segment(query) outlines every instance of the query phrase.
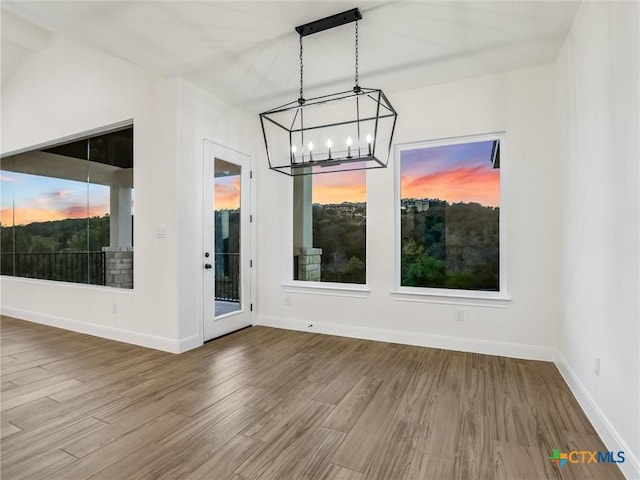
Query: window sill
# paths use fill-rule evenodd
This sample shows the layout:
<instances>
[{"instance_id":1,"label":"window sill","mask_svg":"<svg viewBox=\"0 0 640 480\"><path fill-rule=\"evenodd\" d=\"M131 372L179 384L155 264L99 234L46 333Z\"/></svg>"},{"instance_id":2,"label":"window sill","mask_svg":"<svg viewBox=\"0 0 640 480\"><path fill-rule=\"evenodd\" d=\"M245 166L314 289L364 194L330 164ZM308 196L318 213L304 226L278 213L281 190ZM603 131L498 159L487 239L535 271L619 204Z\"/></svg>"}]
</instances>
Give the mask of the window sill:
<instances>
[{"instance_id":1,"label":"window sill","mask_svg":"<svg viewBox=\"0 0 640 480\"><path fill-rule=\"evenodd\" d=\"M433 290L429 289L407 288L402 287L390 292L392 296L397 301L459 305L500 308L505 308L511 301L511 297L503 293L497 292L492 292L446 291Z\"/></svg>"},{"instance_id":2,"label":"window sill","mask_svg":"<svg viewBox=\"0 0 640 480\"><path fill-rule=\"evenodd\" d=\"M9 275L0 275L0 281L8 281L12 282L39 285L55 287L65 287L89 290L115 292L125 294L134 294L134 288L124 288L101 285L83 283L69 282L53 280L41 279L26 277L20 277Z\"/></svg>"},{"instance_id":3,"label":"window sill","mask_svg":"<svg viewBox=\"0 0 640 480\"><path fill-rule=\"evenodd\" d=\"M315 282L294 281L282 284L284 291L290 293L295 293L341 297L360 298L367 298L370 292L369 288L365 285L355 284L343 284Z\"/></svg>"}]
</instances>

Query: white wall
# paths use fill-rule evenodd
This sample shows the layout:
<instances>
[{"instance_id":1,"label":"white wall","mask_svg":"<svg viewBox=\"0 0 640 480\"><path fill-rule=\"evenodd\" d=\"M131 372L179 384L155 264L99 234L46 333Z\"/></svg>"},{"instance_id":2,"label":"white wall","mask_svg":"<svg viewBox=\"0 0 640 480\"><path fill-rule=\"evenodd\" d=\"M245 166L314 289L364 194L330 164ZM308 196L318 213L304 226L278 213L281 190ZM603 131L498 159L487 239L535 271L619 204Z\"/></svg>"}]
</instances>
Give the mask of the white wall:
<instances>
[{"instance_id":1,"label":"white wall","mask_svg":"<svg viewBox=\"0 0 640 480\"><path fill-rule=\"evenodd\" d=\"M557 152L554 95L554 66L543 66L403 92L386 92L399 114L395 142L399 143L505 131L506 138L501 171L507 191L500 203L508 209L508 292L512 299L505 308L398 301L391 296L394 278L394 168L369 171L367 187L368 285L371 291L366 299L287 292L282 287L290 254L290 178L267 170L263 153L259 160L260 190L258 196L258 233L266 241L258 243L258 323L304 329L312 322L311 330L410 343L533 358L551 359L556 345L555 329L559 318L559 231ZM455 322L455 312L458 308L465 310L465 322ZM288 296L292 305L285 305Z\"/></svg>"},{"instance_id":2,"label":"white wall","mask_svg":"<svg viewBox=\"0 0 640 480\"><path fill-rule=\"evenodd\" d=\"M179 267L177 288L179 292L178 314L181 338L202 339L203 263L202 195L203 179L203 138L251 156L252 164L255 157L255 145L260 133L257 118L230 107L222 101L208 94L199 88L180 80L178 97L179 149L180 163L176 182L179 217L178 259Z\"/></svg>"},{"instance_id":3,"label":"white wall","mask_svg":"<svg viewBox=\"0 0 640 480\"><path fill-rule=\"evenodd\" d=\"M3 154L130 119L134 125L134 143L136 204L134 276L134 291L127 290L1 277L2 299L2 313L172 351L180 350L177 316L177 291L175 287L177 275L176 208L176 116L177 90L175 81L164 81L130 64L62 39L55 39L47 48L25 59L2 91L2 150ZM165 226L169 233L166 239L155 238L157 226Z\"/></svg>"},{"instance_id":4,"label":"white wall","mask_svg":"<svg viewBox=\"0 0 640 480\"><path fill-rule=\"evenodd\" d=\"M640 245L639 93L639 12L638 3L586 3L581 6L558 61L558 92L563 142L561 159L563 224L562 253L562 311L560 327L559 367L610 450L625 450L628 461L620 465L630 478L640 478L638 455L640 451ZM594 373L594 357L600 357L600 376Z\"/></svg>"},{"instance_id":5,"label":"white wall","mask_svg":"<svg viewBox=\"0 0 640 480\"><path fill-rule=\"evenodd\" d=\"M611 450L618 444L631 460L621 466L637 477L632 452L640 452L640 233L640 174L638 166L638 4L583 4L557 65L537 67L408 91L387 93L400 113L396 143L506 131L502 173L507 190L501 202L508 211L508 292L512 299L505 308L398 301L391 296L394 274L394 168L368 172L368 297L361 298L293 292L283 289L291 254L291 179L268 170L255 117L225 107L225 103L182 81L160 79L128 63L61 39L26 59L2 90L2 154L129 119L134 121L136 210L135 234L135 287L134 291L1 277L2 313L172 351L193 347L201 341L202 138L251 154L260 186L256 191L257 323L317 331L515 356L550 359L559 347L559 366ZM593 357L601 358L600 377L593 375ZM455 322L454 313L465 309L466 321ZM156 238L158 227L166 228L168 238Z\"/></svg>"},{"instance_id":6,"label":"white wall","mask_svg":"<svg viewBox=\"0 0 640 480\"><path fill-rule=\"evenodd\" d=\"M4 154L130 119L134 125L134 175L136 220L134 226L134 291L0 276L2 292L2 313L17 317L175 352L202 344L202 145L205 138L253 156L254 144L259 132L256 120L184 81L160 79L133 65L65 40L56 39L48 48L27 58L2 90L3 139L2 150ZM156 238L159 227L166 231L166 238Z\"/></svg>"}]
</instances>

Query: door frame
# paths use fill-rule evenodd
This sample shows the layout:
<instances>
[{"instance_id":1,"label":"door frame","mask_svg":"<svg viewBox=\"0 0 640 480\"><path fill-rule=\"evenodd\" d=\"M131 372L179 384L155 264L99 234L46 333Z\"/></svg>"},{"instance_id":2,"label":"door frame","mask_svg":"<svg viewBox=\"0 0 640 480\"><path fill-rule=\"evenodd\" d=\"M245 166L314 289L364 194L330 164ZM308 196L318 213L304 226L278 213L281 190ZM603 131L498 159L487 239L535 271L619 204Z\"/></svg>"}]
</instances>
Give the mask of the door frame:
<instances>
[{"instance_id":1,"label":"door frame","mask_svg":"<svg viewBox=\"0 0 640 480\"><path fill-rule=\"evenodd\" d=\"M209 244L206 225L211 222L211 205L205 198L208 189L206 184L209 180L206 175L208 161L214 163L216 158L233 163L234 158L241 156L246 158L241 179L241 188L249 197L248 201L245 199L241 200L241 225L245 225L248 232L242 231L240 239L241 263L240 267L242 283L246 283L249 293L240 293L246 303L241 310L247 314L248 321L242 328L255 324L255 244L255 228L253 228L253 198L255 194L255 189L253 179L253 157L247 153L225 146L204 137L201 165L202 179L202 188L200 198L202 208L201 225L200 271L201 279L201 308L200 329L203 343L212 339L206 338L206 323L209 318L208 314L213 310L208 309L206 302L210 301L212 292L207 291L212 282L206 282L204 265L206 261L204 254L209 247L213 247L213 238ZM235 314L231 313L222 317L222 319L233 318ZM215 226L211 225L211 232ZM214 254L213 249L209 253ZM215 269L211 272L215 275ZM235 330L231 330L219 336ZM247 278L243 279L246 273Z\"/></svg>"}]
</instances>

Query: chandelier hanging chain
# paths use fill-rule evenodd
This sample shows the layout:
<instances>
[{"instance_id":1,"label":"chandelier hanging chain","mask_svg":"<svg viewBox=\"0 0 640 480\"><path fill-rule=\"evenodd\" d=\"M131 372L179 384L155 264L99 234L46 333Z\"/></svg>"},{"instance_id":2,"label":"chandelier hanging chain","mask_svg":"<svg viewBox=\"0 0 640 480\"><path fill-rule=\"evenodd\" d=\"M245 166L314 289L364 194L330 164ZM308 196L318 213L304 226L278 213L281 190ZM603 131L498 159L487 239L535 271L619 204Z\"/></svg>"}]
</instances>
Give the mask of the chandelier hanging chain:
<instances>
[{"instance_id":1,"label":"chandelier hanging chain","mask_svg":"<svg viewBox=\"0 0 640 480\"><path fill-rule=\"evenodd\" d=\"M269 166L272 170L294 177L308 175L369 169L387 167L391 152L397 113L381 89L364 88L359 85L359 21L363 16L357 7L350 10L339 13L295 27L299 37L300 86L298 99L259 114ZM354 84L352 89L304 99L304 78L303 37L347 24L354 21ZM314 84L323 79L322 75L317 78L314 70Z\"/></svg>"},{"instance_id":2,"label":"chandelier hanging chain","mask_svg":"<svg viewBox=\"0 0 640 480\"><path fill-rule=\"evenodd\" d=\"M358 53L358 40L359 36L358 31L358 21L355 21L355 85L354 89L355 91L359 90L358 79L358 67L359 65L358 60L359 62Z\"/></svg>"},{"instance_id":3,"label":"chandelier hanging chain","mask_svg":"<svg viewBox=\"0 0 640 480\"><path fill-rule=\"evenodd\" d=\"M303 91L303 37L301 34L299 38L300 46L300 52L299 56L300 62L300 96L298 101L301 106L304 102Z\"/></svg>"}]
</instances>

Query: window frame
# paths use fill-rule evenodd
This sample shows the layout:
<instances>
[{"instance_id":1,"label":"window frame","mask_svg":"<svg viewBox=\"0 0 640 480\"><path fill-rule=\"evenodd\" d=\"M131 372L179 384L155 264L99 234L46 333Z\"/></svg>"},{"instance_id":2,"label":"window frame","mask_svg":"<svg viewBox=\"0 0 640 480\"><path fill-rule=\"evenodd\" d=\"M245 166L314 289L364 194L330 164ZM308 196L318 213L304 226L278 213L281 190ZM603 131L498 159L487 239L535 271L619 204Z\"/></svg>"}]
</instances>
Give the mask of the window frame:
<instances>
[{"instance_id":1,"label":"window frame","mask_svg":"<svg viewBox=\"0 0 640 480\"><path fill-rule=\"evenodd\" d=\"M134 127L134 117L112 123L96 127L83 131L70 134L51 140L45 141L31 145L0 153L0 164L2 160L27 153L48 149L126 129L132 128L134 150L133 151L133 183L132 190L135 185L136 131ZM110 289L110 290L125 294L133 294L135 289L135 278L136 274L134 269L134 285L130 288L65 281L8 275L4 274L0 276L3 280L7 280L38 284L54 284L76 288L80 288L100 290ZM135 222L132 226L132 242L135 237ZM87 188L89 193L91 183L86 181Z\"/></svg>"},{"instance_id":2,"label":"window frame","mask_svg":"<svg viewBox=\"0 0 640 480\"><path fill-rule=\"evenodd\" d=\"M370 294L369 281L369 265L370 253L369 222L367 221L365 231L365 283L361 284L353 283L330 282L297 280L293 279L293 263L294 210L294 204L293 197L294 193L293 182L289 181L287 187L287 203L288 207L287 218L288 231L287 232L287 255L285 279L282 285L283 290L288 293L298 293L333 296L356 298L365 298ZM365 202L367 206L367 220L369 215L369 177L368 172L364 169L366 190L365 197ZM327 173L326 175L331 175L334 173Z\"/></svg>"},{"instance_id":3,"label":"window frame","mask_svg":"<svg viewBox=\"0 0 640 480\"><path fill-rule=\"evenodd\" d=\"M506 203L508 182L507 177L507 163L508 154L504 131L490 133L466 135L403 143L394 144L394 239L394 285L391 293L393 298L400 301L422 302L497 307L505 307L511 299L507 289L507 254L508 250L507 239L507 207ZM401 277L401 155L403 151L426 148L464 144L494 140L498 140L500 144L500 174L499 251L499 291L468 290L442 288L401 286Z\"/></svg>"}]
</instances>

